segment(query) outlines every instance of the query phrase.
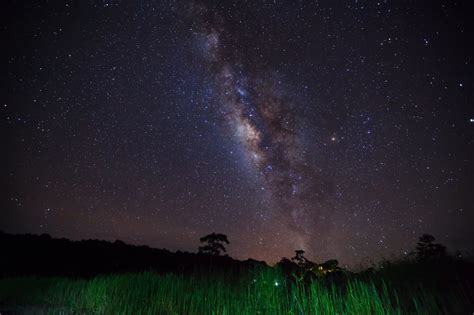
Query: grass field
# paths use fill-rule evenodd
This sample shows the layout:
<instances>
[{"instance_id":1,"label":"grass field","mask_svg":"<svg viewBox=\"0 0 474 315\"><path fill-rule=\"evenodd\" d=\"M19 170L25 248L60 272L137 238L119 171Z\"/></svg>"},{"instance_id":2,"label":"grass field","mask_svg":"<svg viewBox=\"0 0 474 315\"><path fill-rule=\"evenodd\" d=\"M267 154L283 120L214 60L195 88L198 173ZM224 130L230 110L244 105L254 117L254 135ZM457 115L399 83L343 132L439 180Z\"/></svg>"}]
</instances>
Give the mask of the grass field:
<instances>
[{"instance_id":1,"label":"grass field","mask_svg":"<svg viewBox=\"0 0 474 315\"><path fill-rule=\"evenodd\" d=\"M327 284L317 279L304 283L285 278L277 269L267 268L232 281L223 276L207 277L200 277L173 275L160 275L152 272L102 276L87 280L76 280L64 278L9 278L0 280L0 292L1 310L6 313L10 311L15 314L186 314L377 314L472 314L471 293L465 286L457 285L446 292L428 288L419 283L411 283L402 289L398 289L389 282L377 277L365 280L355 279L345 281L343 285Z\"/></svg>"}]
</instances>

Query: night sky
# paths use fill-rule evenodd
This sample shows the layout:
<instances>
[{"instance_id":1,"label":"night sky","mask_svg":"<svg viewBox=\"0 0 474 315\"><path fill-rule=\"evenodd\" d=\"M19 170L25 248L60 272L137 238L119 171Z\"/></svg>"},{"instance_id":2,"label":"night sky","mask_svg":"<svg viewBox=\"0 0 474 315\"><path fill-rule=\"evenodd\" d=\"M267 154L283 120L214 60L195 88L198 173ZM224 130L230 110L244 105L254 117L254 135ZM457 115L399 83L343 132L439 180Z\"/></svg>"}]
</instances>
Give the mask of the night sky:
<instances>
[{"instance_id":1,"label":"night sky","mask_svg":"<svg viewBox=\"0 0 474 315\"><path fill-rule=\"evenodd\" d=\"M468 1L207 1L1 1L1 91L0 110L2 145L0 229L13 233L46 233L59 238L116 240L174 250L197 251L200 236L216 231L229 235L228 254L239 259L252 258L275 262L301 248L307 251L308 258L317 261L336 258L343 264L354 265L407 254L422 233L430 233L451 249L471 250L474 243L474 140L473 21Z\"/></svg>"}]
</instances>

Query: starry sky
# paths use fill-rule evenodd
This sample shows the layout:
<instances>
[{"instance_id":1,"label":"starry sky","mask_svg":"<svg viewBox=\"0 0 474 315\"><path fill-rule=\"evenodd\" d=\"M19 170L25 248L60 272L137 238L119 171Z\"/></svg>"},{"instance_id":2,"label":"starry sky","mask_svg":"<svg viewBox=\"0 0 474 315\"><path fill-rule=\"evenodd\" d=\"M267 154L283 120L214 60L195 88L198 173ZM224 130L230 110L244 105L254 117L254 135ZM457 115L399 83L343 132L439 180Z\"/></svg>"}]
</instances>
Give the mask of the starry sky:
<instances>
[{"instance_id":1,"label":"starry sky","mask_svg":"<svg viewBox=\"0 0 474 315\"><path fill-rule=\"evenodd\" d=\"M196 251L201 236L215 231L229 235L228 254L239 259L254 258L272 263L302 247L315 262L336 257L343 264L354 265L407 254L422 233L429 233L452 249L472 250L474 211L472 197L474 186L473 25L467 1L365 1L361 0L343 1L124 1L9 1L2 2L1 19L2 61L0 110L2 146L0 230L15 233L47 233L59 238L116 240L174 250Z\"/></svg>"}]
</instances>

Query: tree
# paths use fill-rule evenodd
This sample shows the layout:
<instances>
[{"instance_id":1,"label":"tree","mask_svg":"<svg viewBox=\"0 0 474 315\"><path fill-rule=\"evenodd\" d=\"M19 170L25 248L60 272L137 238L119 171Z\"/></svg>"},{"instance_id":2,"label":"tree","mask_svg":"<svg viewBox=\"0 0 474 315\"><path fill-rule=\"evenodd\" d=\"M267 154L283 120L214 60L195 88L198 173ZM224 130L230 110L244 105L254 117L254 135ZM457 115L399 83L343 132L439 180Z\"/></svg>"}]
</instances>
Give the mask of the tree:
<instances>
[{"instance_id":1,"label":"tree","mask_svg":"<svg viewBox=\"0 0 474 315\"><path fill-rule=\"evenodd\" d=\"M200 242L203 243L207 243L207 245L201 246L199 248L199 253L209 254L214 256L218 256L227 251L222 243L229 244L228 237L224 234L216 233L212 233L200 238Z\"/></svg>"},{"instance_id":2,"label":"tree","mask_svg":"<svg viewBox=\"0 0 474 315\"><path fill-rule=\"evenodd\" d=\"M303 250L295 250L295 255L291 260L297 264L300 268L304 269L308 269L314 266L315 264L311 261L309 260L305 257L304 256L305 251Z\"/></svg>"},{"instance_id":3,"label":"tree","mask_svg":"<svg viewBox=\"0 0 474 315\"><path fill-rule=\"evenodd\" d=\"M303 250L295 250L295 255L291 260L296 263L299 267L303 267L306 261L306 259L304 256L305 251Z\"/></svg>"},{"instance_id":4,"label":"tree","mask_svg":"<svg viewBox=\"0 0 474 315\"><path fill-rule=\"evenodd\" d=\"M290 275L295 273L299 271L299 267L296 263L285 257L284 257L275 265L278 267L287 275Z\"/></svg>"},{"instance_id":5,"label":"tree","mask_svg":"<svg viewBox=\"0 0 474 315\"><path fill-rule=\"evenodd\" d=\"M443 244L434 243L435 237L431 235L427 234L423 234L419 239L416 247L415 254L418 260L422 261L433 260L442 258L447 257L446 248Z\"/></svg>"}]
</instances>

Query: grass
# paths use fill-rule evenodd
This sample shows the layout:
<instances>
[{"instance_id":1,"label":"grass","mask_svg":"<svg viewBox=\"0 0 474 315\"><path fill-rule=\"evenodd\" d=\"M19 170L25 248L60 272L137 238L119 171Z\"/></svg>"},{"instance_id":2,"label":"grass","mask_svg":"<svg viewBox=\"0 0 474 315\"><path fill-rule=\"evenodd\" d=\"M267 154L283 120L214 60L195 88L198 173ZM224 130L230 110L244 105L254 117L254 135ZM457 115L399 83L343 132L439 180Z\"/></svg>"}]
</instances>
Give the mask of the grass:
<instances>
[{"instance_id":1,"label":"grass","mask_svg":"<svg viewBox=\"0 0 474 315\"><path fill-rule=\"evenodd\" d=\"M394 286L380 278L359 279L354 277L337 286L326 281L315 279L305 283L284 277L279 270L272 268L265 268L233 281L223 276L211 276L160 275L152 272L101 276L87 280L81 279L29 277L0 279L0 312L10 310L17 313L52 314L217 314L342 314L468 314L472 313L470 298L472 292L459 284L447 292L425 287L420 283L412 283L401 291Z\"/></svg>"}]
</instances>

